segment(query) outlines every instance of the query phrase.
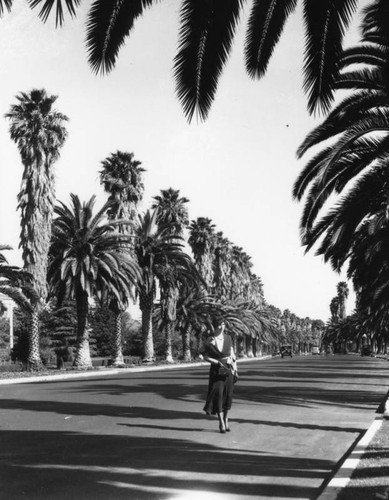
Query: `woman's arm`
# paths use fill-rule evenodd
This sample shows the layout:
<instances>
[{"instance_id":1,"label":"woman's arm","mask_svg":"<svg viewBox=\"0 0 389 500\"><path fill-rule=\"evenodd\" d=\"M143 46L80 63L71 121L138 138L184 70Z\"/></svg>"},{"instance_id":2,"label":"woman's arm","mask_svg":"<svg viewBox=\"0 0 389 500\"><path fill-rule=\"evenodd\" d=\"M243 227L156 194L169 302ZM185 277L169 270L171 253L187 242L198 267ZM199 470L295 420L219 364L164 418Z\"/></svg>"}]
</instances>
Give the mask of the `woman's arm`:
<instances>
[{"instance_id":1,"label":"woman's arm","mask_svg":"<svg viewBox=\"0 0 389 500\"><path fill-rule=\"evenodd\" d=\"M217 365L221 364L220 361L214 358L210 357L206 355L204 355L204 360L210 363L211 364Z\"/></svg>"}]
</instances>

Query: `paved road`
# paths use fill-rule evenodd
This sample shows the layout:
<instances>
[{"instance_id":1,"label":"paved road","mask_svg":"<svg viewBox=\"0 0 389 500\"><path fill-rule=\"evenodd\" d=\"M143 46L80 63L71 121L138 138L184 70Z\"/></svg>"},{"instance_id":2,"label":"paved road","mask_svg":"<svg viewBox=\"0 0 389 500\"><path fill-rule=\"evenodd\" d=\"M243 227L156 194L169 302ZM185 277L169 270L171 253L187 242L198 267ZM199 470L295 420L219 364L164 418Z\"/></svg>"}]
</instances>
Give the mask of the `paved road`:
<instances>
[{"instance_id":1,"label":"paved road","mask_svg":"<svg viewBox=\"0 0 389 500\"><path fill-rule=\"evenodd\" d=\"M202 367L144 373L116 375L106 378L0 386L0 498L5 500L34 499L67 500L213 500L314 499L342 456L373 421L375 412L387 392L389 364L385 361L349 355L242 361L231 418L231 434L219 434L216 420L201 413L207 382L207 368Z\"/></svg>"}]
</instances>

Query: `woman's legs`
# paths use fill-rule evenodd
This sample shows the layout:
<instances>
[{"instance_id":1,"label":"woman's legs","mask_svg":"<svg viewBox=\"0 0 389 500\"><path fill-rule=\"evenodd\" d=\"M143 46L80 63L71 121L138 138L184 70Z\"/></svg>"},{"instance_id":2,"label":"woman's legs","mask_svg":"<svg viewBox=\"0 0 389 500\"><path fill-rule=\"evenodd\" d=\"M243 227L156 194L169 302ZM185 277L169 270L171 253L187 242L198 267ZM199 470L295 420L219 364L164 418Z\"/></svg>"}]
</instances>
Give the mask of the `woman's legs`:
<instances>
[{"instance_id":1,"label":"woman's legs","mask_svg":"<svg viewBox=\"0 0 389 500\"><path fill-rule=\"evenodd\" d=\"M224 410L223 415L224 426L226 431L228 432L230 431L228 417L228 410Z\"/></svg>"},{"instance_id":2,"label":"woman's legs","mask_svg":"<svg viewBox=\"0 0 389 500\"><path fill-rule=\"evenodd\" d=\"M219 428L221 433L225 433L226 431L226 429L223 416L225 415L222 413L217 413L218 418L219 422Z\"/></svg>"}]
</instances>

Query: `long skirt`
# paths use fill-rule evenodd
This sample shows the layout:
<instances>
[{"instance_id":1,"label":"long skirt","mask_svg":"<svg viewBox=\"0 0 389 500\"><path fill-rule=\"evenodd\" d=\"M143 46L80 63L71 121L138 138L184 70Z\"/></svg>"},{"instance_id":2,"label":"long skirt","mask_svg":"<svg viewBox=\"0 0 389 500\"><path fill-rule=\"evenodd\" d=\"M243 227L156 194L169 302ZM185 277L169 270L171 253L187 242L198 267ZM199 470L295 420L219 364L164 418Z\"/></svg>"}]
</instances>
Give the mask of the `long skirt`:
<instances>
[{"instance_id":1,"label":"long skirt","mask_svg":"<svg viewBox=\"0 0 389 500\"><path fill-rule=\"evenodd\" d=\"M230 410L232 405L233 389L234 385L233 380L233 374L229 373L226 377L217 375L217 367L211 366L209 376L208 392L205 405L203 410L209 415L213 415Z\"/></svg>"}]
</instances>

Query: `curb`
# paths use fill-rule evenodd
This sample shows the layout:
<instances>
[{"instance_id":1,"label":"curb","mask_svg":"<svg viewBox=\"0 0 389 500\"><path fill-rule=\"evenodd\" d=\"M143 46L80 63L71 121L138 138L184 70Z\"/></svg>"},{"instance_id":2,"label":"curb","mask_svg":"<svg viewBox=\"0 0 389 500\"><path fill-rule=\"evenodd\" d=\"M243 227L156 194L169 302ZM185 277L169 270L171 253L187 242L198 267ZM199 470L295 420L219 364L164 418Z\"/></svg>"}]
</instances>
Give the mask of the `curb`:
<instances>
[{"instance_id":1,"label":"curb","mask_svg":"<svg viewBox=\"0 0 389 500\"><path fill-rule=\"evenodd\" d=\"M100 370L93 370L82 372L50 375L31 377L23 377L12 379L4 379L0 380L0 385L5 385L31 383L51 382L84 378L101 377L127 373L137 373L186 368L191 368L203 366L208 366L207 362L203 361L201 362L197 362L181 364L150 366L135 368L124 368ZM237 360L238 363L250 361L261 361L273 357L269 355L256 358L245 358Z\"/></svg>"},{"instance_id":2,"label":"curb","mask_svg":"<svg viewBox=\"0 0 389 500\"><path fill-rule=\"evenodd\" d=\"M387 395L384 401L384 408L383 412L378 413L369 427L360 440L357 441L352 447L350 451L320 495L315 500L336 500L342 490L346 487L350 480L353 473L357 467L368 446L379 429L382 425L384 419L389 418L389 400Z\"/></svg>"}]
</instances>

